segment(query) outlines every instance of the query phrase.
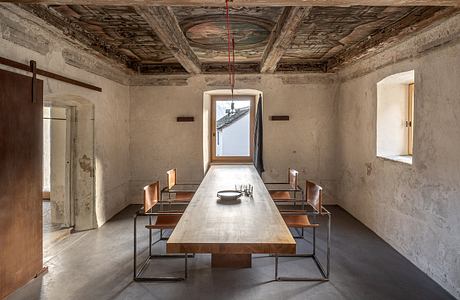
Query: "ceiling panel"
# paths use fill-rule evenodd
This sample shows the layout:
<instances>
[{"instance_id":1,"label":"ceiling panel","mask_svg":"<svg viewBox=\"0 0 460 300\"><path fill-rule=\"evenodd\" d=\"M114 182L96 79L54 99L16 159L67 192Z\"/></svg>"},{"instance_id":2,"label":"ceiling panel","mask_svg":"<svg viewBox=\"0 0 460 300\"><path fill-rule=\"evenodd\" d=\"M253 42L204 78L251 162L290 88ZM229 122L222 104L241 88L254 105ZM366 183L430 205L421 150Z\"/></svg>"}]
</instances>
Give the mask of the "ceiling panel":
<instances>
[{"instance_id":1,"label":"ceiling panel","mask_svg":"<svg viewBox=\"0 0 460 300\"><path fill-rule=\"evenodd\" d=\"M315 61L326 60L347 47L365 38L375 31L386 27L397 21L411 12L415 8L411 7L354 6L352 7L314 7L308 16L306 16L297 31L295 40L282 58L282 62L294 62L306 60Z\"/></svg>"},{"instance_id":2,"label":"ceiling panel","mask_svg":"<svg viewBox=\"0 0 460 300\"><path fill-rule=\"evenodd\" d=\"M158 38L144 19L136 13L132 7L128 6L103 6L62 5L49 7L61 15L68 18L89 32L96 35L114 48L125 55L133 62L146 63L173 63L178 62L174 57Z\"/></svg>"},{"instance_id":3,"label":"ceiling panel","mask_svg":"<svg viewBox=\"0 0 460 300\"><path fill-rule=\"evenodd\" d=\"M225 8L207 7L173 7L174 13L179 21L181 27L193 50L202 62L228 62L228 50L226 24L226 13ZM271 31L282 12L283 8L277 7L266 7L262 8L254 7L249 8L230 8L230 15L232 31L235 40L235 58L236 62L258 62L261 58Z\"/></svg>"}]
</instances>

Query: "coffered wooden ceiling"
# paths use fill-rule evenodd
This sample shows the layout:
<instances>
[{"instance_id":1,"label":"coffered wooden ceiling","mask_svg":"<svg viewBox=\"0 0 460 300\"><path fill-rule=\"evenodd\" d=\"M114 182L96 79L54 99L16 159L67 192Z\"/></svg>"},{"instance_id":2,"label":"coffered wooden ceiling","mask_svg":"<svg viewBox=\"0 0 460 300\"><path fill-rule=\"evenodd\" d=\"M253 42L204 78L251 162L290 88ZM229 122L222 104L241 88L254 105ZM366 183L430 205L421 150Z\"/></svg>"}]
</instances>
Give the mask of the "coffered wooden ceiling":
<instances>
[{"instance_id":1,"label":"coffered wooden ceiling","mask_svg":"<svg viewBox=\"0 0 460 300\"><path fill-rule=\"evenodd\" d=\"M237 73L277 72L305 72L312 71L331 72L360 57L382 44L393 42L427 26L433 22L458 12L458 6L419 6L421 0L412 0L417 6L304 6L282 6L282 1L272 2L274 6L267 5L239 7L233 3L230 11L232 29L236 44L235 53ZM226 72L228 55L225 21L225 7L214 2L205 7L194 4L190 6L175 5L171 6L142 6L112 5L87 5L83 2L61 4L17 4L61 30L67 35L110 58L123 63L129 68L142 74L218 73ZM440 4L451 5L448 0Z\"/></svg>"}]
</instances>

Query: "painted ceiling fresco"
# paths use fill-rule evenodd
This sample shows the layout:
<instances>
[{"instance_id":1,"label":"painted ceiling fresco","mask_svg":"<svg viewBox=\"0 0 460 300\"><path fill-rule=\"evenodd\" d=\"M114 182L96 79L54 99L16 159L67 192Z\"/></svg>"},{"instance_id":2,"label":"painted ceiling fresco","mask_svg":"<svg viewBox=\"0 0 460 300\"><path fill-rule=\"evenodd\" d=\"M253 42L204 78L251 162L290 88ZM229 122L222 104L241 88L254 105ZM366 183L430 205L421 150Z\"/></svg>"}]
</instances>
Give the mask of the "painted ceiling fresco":
<instances>
[{"instance_id":1,"label":"painted ceiling fresco","mask_svg":"<svg viewBox=\"0 0 460 300\"><path fill-rule=\"evenodd\" d=\"M159 73L182 73L186 72L171 50L171 46L166 47L146 20L136 12L135 8L130 6L58 5L42 5L37 4L20 6L60 29L66 34L78 40L106 56L119 61L135 71L146 74ZM327 70L328 61L343 54L360 43L364 43L374 35L385 31L400 22L399 29L411 26L422 17L429 17L442 8L414 7L351 6L353 7L313 7L303 18L300 24L296 29L293 41L283 49L284 53L277 65L277 72L298 72L318 70ZM225 72L228 58L225 7L177 7L170 9L179 26L181 32L201 64L202 71L211 73ZM235 58L238 72L259 72L259 66L271 35L275 34L274 29L286 8L282 7L232 7L230 11L232 32L235 38Z\"/></svg>"},{"instance_id":2,"label":"painted ceiling fresco","mask_svg":"<svg viewBox=\"0 0 460 300\"><path fill-rule=\"evenodd\" d=\"M365 38L375 31L387 27L402 18L415 8L411 7L383 7L355 6L353 7L314 7L299 27L294 40L291 46L285 53L282 60L284 62L303 61L307 59L317 61L329 58L349 45L353 44Z\"/></svg>"},{"instance_id":3,"label":"painted ceiling fresco","mask_svg":"<svg viewBox=\"0 0 460 300\"><path fill-rule=\"evenodd\" d=\"M227 44L226 16L224 8L208 7L203 8L189 7L176 7L174 12L186 37L189 41L194 51L201 61L205 62L224 62L228 61ZM282 12L282 8L256 8L230 8L232 34L235 39L235 57L238 62L256 62L260 60L268 40L271 31Z\"/></svg>"},{"instance_id":4,"label":"painted ceiling fresco","mask_svg":"<svg viewBox=\"0 0 460 300\"><path fill-rule=\"evenodd\" d=\"M177 62L174 57L158 38L151 28L143 18L137 14L133 8L129 6L100 6L64 5L53 5L48 8L57 13L90 33L94 34L112 47L115 51L119 51L121 55L127 56L130 62L147 63L173 63Z\"/></svg>"},{"instance_id":5,"label":"painted ceiling fresco","mask_svg":"<svg viewBox=\"0 0 460 300\"><path fill-rule=\"evenodd\" d=\"M227 48L227 42L225 38L227 36L226 23L219 14L214 16L209 16L204 20L201 18L197 18L195 22L187 24L184 30L185 35L193 47L223 51ZM249 49L255 47L259 47L264 45L269 37L271 24L270 22L263 22L263 20L255 20L252 18L237 15L233 17L231 21L232 35L235 41L236 50Z\"/></svg>"}]
</instances>

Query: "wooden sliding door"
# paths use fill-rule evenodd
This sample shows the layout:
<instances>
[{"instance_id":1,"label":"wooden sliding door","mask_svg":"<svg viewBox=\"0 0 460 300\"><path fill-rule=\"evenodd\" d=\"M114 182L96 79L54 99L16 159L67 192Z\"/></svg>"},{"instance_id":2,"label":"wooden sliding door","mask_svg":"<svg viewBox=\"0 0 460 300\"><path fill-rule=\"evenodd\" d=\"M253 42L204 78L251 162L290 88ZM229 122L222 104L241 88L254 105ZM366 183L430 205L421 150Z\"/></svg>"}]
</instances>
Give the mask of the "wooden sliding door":
<instances>
[{"instance_id":1,"label":"wooden sliding door","mask_svg":"<svg viewBox=\"0 0 460 300\"><path fill-rule=\"evenodd\" d=\"M43 269L42 252L42 135L43 82L36 79L36 96L35 103L32 102L32 78L14 73L0 70L0 299L9 294L26 283L39 273Z\"/></svg>"}]
</instances>

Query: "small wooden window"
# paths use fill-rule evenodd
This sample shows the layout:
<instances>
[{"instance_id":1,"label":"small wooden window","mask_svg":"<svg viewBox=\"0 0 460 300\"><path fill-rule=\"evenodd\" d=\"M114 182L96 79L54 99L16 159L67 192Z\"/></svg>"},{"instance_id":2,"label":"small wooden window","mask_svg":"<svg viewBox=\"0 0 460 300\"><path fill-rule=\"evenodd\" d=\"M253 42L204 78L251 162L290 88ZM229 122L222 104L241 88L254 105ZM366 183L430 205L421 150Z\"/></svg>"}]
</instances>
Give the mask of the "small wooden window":
<instances>
[{"instance_id":1,"label":"small wooden window","mask_svg":"<svg viewBox=\"0 0 460 300\"><path fill-rule=\"evenodd\" d=\"M253 157L254 145L253 141L255 110L255 97L251 95L235 95L233 99L234 103L234 111L227 113L225 111L231 109L231 96L217 96L212 96L211 115L211 161L216 162L249 162L253 161Z\"/></svg>"},{"instance_id":2,"label":"small wooden window","mask_svg":"<svg viewBox=\"0 0 460 300\"><path fill-rule=\"evenodd\" d=\"M412 83L408 85L408 118L407 122L408 136L408 153L409 155L413 155L413 136L414 130L413 132L414 124L414 100L415 96L414 89L414 83Z\"/></svg>"}]
</instances>

